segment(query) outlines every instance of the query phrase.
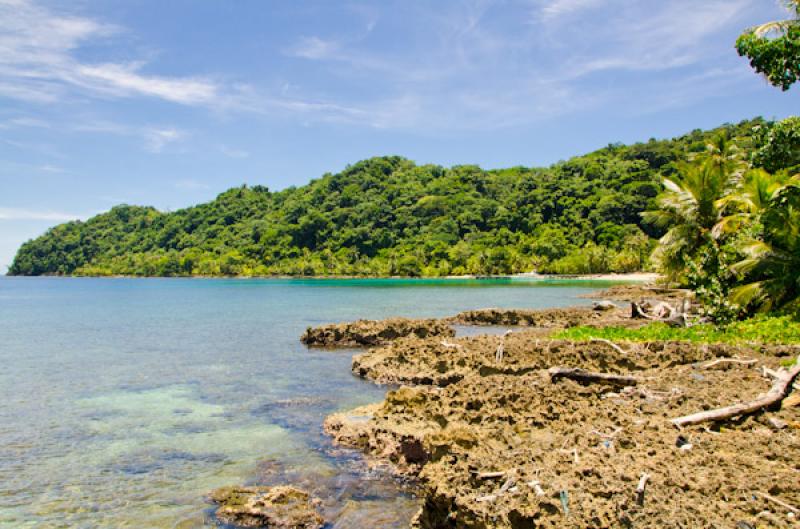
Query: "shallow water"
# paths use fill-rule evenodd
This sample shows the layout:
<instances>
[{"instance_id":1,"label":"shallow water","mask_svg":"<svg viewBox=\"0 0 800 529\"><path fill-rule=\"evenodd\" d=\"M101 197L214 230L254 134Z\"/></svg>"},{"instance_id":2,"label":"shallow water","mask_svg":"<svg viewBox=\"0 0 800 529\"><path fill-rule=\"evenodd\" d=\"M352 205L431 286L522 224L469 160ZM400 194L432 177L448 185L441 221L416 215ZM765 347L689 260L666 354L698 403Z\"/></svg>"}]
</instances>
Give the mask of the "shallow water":
<instances>
[{"instance_id":1,"label":"shallow water","mask_svg":"<svg viewBox=\"0 0 800 529\"><path fill-rule=\"evenodd\" d=\"M485 306L534 308L587 303L578 297L598 284L509 280L244 280L0 278L0 528L192 528L216 526L203 494L214 487L237 484L297 482L321 496L332 528L405 527L416 506L412 491L366 467L357 453L332 447L320 430L327 413L382 399L385 389L352 377L348 368L353 350L329 351L305 348L297 339L307 326L334 321L395 316L442 316Z\"/></svg>"}]
</instances>

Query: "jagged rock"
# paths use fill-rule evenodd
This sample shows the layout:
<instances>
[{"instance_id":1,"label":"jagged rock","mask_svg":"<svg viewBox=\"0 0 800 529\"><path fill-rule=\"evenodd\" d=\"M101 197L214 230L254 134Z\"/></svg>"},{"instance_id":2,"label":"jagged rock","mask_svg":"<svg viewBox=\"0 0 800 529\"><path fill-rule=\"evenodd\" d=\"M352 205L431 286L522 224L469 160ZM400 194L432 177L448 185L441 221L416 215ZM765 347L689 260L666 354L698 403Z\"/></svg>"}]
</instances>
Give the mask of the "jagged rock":
<instances>
[{"instance_id":1,"label":"jagged rock","mask_svg":"<svg viewBox=\"0 0 800 529\"><path fill-rule=\"evenodd\" d=\"M315 503L306 492L289 486L278 486L274 487L226 487L214 490L209 495L210 500L219 505L215 516L222 523L251 528L318 529L324 526L324 521L315 508Z\"/></svg>"},{"instance_id":2,"label":"jagged rock","mask_svg":"<svg viewBox=\"0 0 800 529\"><path fill-rule=\"evenodd\" d=\"M642 323L631 320L625 312L614 305L607 310L599 311L587 306L546 309L510 309L488 308L461 312L451 319L454 323L469 325L495 325L524 326L550 329L571 327L580 325L599 326L615 325L620 326L636 326Z\"/></svg>"},{"instance_id":3,"label":"jagged rock","mask_svg":"<svg viewBox=\"0 0 800 529\"><path fill-rule=\"evenodd\" d=\"M413 336L424 338L433 336L450 337L455 336L455 331L445 321L434 319L423 319L392 318L384 320L360 320L353 322L326 325L318 327L309 327L301 337L301 341L307 345L322 346L366 346L385 345L398 338Z\"/></svg>"},{"instance_id":4,"label":"jagged rock","mask_svg":"<svg viewBox=\"0 0 800 529\"><path fill-rule=\"evenodd\" d=\"M736 521L750 517L769 506L740 491L742 481L752 490L767 490L790 503L796 502L797 489L782 484L794 483L799 434L792 429L766 430L763 419L745 418L722 431L686 430L693 450L675 450L675 429L669 418L754 398L769 386L759 371L746 364L730 364L727 369L704 371L704 381L693 379L698 361L747 356L771 368L800 352L800 346L734 345L662 341L620 344L621 351L601 342L543 339L533 329L514 333L505 338L506 357L498 365L494 355L500 336L475 336L451 340L406 338L354 357L354 369L360 376L382 382L415 384L390 391L381 405L342 414L325 425L337 442L362 450L402 475L420 480L423 505L412 526L418 529L458 528L505 529L579 527L733 527ZM579 367L607 373L633 375L643 382L636 387L619 389L567 380L553 384L546 369L555 366ZM798 412L794 407L772 412L776 418L792 426ZM650 478L642 504L637 498L637 483L646 472Z\"/></svg>"}]
</instances>

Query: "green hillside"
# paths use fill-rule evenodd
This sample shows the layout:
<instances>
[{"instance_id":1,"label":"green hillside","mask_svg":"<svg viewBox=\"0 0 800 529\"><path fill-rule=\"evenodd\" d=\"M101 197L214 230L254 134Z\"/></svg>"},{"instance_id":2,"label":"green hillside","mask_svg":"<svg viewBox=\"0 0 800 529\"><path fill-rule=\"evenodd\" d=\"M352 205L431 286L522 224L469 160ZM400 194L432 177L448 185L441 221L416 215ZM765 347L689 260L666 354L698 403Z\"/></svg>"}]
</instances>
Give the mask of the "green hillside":
<instances>
[{"instance_id":1,"label":"green hillside","mask_svg":"<svg viewBox=\"0 0 800 529\"><path fill-rule=\"evenodd\" d=\"M121 205L85 221L60 224L21 247L8 273L16 275L143 275L147 276L300 275L432 276L454 274L503 274L535 270L546 273L581 273L641 270L647 266L647 257L659 232L641 221L640 213L655 206L654 199L661 189L660 177L675 172L678 165L704 149L708 139L723 130L745 147L759 119L704 132L697 130L678 138L626 146L617 144L544 168L515 167L491 171L468 165L445 168L434 165L419 165L400 157L378 157L359 162L336 174L327 174L303 186L274 192L262 186L244 186L226 191L210 202L166 214L149 207Z\"/></svg>"}]
</instances>

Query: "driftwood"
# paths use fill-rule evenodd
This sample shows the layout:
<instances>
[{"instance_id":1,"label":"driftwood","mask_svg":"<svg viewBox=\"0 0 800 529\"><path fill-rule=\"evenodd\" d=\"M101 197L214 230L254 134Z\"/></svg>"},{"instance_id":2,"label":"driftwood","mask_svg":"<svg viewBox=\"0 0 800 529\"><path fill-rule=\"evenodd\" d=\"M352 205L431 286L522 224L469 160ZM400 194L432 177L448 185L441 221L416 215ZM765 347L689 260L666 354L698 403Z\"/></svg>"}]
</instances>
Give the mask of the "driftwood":
<instances>
[{"instance_id":1,"label":"driftwood","mask_svg":"<svg viewBox=\"0 0 800 529\"><path fill-rule=\"evenodd\" d=\"M538 480L534 480L534 481L527 482L529 486L534 489L536 495L541 497L545 495L545 493L541 486L540 482Z\"/></svg>"},{"instance_id":2,"label":"driftwood","mask_svg":"<svg viewBox=\"0 0 800 529\"><path fill-rule=\"evenodd\" d=\"M766 493L762 492L757 492L755 493L767 500L772 502L788 510L796 515L800 515L800 509L797 508L785 502Z\"/></svg>"},{"instance_id":3,"label":"driftwood","mask_svg":"<svg viewBox=\"0 0 800 529\"><path fill-rule=\"evenodd\" d=\"M505 476L508 473L505 471L497 471L495 472L483 472L478 474L477 477L480 479L498 479Z\"/></svg>"},{"instance_id":4,"label":"driftwood","mask_svg":"<svg viewBox=\"0 0 800 529\"><path fill-rule=\"evenodd\" d=\"M590 337L589 341L592 342L603 343L614 349L616 351L623 355L627 355L629 353L623 349L618 345L609 340L601 338Z\"/></svg>"},{"instance_id":5,"label":"driftwood","mask_svg":"<svg viewBox=\"0 0 800 529\"><path fill-rule=\"evenodd\" d=\"M508 330L503 334L501 338L501 342L497 348L495 352L495 363L502 363L504 356L504 350L506 337L514 331Z\"/></svg>"},{"instance_id":6,"label":"driftwood","mask_svg":"<svg viewBox=\"0 0 800 529\"><path fill-rule=\"evenodd\" d=\"M643 473L639 481L636 490L637 498L637 502L641 507L644 503L644 500L647 481L648 481L650 477L648 473Z\"/></svg>"},{"instance_id":7,"label":"driftwood","mask_svg":"<svg viewBox=\"0 0 800 529\"><path fill-rule=\"evenodd\" d=\"M717 365L729 363L739 364L746 365L752 365L758 361L755 359L750 359L728 358L721 358L710 362L702 366L704 369L708 369Z\"/></svg>"},{"instance_id":8,"label":"driftwood","mask_svg":"<svg viewBox=\"0 0 800 529\"><path fill-rule=\"evenodd\" d=\"M793 381L800 373L800 356L790 370L783 369L770 373L774 378L773 385L768 392L751 401L712 410L697 413L672 419L672 423L679 427L713 421L719 421L738 416L750 414L772 406L781 402L791 391Z\"/></svg>"},{"instance_id":9,"label":"driftwood","mask_svg":"<svg viewBox=\"0 0 800 529\"><path fill-rule=\"evenodd\" d=\"M488 479L492 479L505 476L508 476L506 480L498 490L494 493L482 496L476 497L475 502L494 502L501 496L507 493L514 493L519 491L515 486L516 482L516 469L512 469L506 472L488 472L479 474L478 476Z\"/></svg>"},{"instance_id":10,"label":"driftwood","mask_svg":"<svg viewBox=\"0 0 800 529\"><path fill-rule=\"evenodd\" d=\"M552 383L561 378L569 378L581 382L585 382L627 386L634 386L638 384L639 380L631 376L587 371L579 368L557 367L553 367L548 370Z\"/></svg>"},{"instance_id":11,"label":"driftwood","mask_svg":"<svg viewBox=\"0 0 800 529\"><path fill-rule=\"evenodd\" d=\"M651 309L652 314L648 313L643 305L635 302L631 302L631 318L636 319L646 319L652 321L662 322L675 327L689 327L691 324L688 317L688 306L685 301L681 311L677 310L668 304L661 302Z\"/></svg>"}]
</instances>

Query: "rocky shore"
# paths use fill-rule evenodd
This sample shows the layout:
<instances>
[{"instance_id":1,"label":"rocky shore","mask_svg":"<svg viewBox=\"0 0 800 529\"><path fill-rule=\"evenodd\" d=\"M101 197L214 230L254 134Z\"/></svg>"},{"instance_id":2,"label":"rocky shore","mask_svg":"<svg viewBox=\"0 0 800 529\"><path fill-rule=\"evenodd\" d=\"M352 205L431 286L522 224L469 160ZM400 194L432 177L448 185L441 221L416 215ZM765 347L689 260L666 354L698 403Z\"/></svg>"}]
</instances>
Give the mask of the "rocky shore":
<instances>
[{"instance_id":1,"label":"rocky shore","mask_svg":"<svg viewBox=\"0 0 800 529\"><path fill-rule=\"evenodd\" d=\"M797 527L800 501L800 408L787 405L722 421L677 428L673 418L758 398L770 389L774 375L793 363L800 351L798 346L761 346L698 345L682 342L613 343L602 340L574 341L549 339L548 330L580 324L642 325L621 308L603 311L586 308L543 311L473 311L448 319L447 323L527 326L502 336L451 337L445 334L421 337L408 335L377 346L353 358L354 374L378 382L405 385L388 393L384 402L327 417L325 429L337 443L360 449L377 463L391 463L397 475L417 477L423 490L423 505L413 524L420 529L580 527L666 527L719 528Z\"/></svg>"},{"instance_id":2,"label":"rocky shore","mask_svg":"<svg viewBox=\"0 0 800 529\"><path fill-rule=\"evenodd\" d=\"M454 336L455 332L447 322L435 319L422 319L393 318L385 320L359 320L354 322L331 324L318 327L309 327L301 337L301 342L307 345L333 347L372 346L385 344L402 337L411 336L422 338L433 336L449 337Z\"/></svg>"}]
</instances>

